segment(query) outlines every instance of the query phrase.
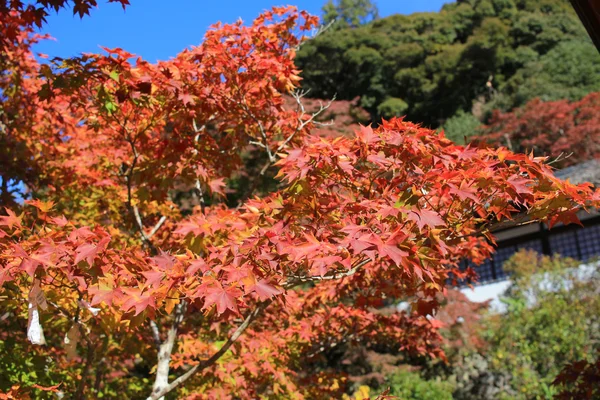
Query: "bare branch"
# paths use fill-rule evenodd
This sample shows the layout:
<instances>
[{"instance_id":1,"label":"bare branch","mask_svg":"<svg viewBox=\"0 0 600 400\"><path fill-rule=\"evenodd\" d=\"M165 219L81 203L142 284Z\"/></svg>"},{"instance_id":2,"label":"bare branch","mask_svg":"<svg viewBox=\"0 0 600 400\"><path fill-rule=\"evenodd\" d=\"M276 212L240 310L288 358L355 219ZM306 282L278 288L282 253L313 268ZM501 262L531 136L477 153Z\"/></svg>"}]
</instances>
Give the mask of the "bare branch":
<instances>
[{"instance_id":1,"label":"bare branch","mask_svg":"<svg viewBox=\"0 0 600 400\"><path fill-rule=\"evenodd\" d=\"M133 204L132 183L133 174L139 158L139 154L136 149L134 140L127 134L127 141L130 145L133 155L133 159L132 164L122 173L125 177L127 188L127 205L133 215L133 218L138 231L143 242L149 247L151 251L155 253L158 251L156 247L151 241L149 236L146 235L143 224L143 219L137 206ZM126 128L123 125L123 129L127 132ZM161 227L159 225L156 230Z\"/></svg>"},{"instance_id":2,"label":"bare branch","mask_svg":"<svg viewBox=\"0 0 600 400\"><path fill-rule=\"evenodd\" d=\"M192 125L194 132L198 134L199 133L205 130L206 126L207 125L203 125L200 127L198 127L196 121L194 120L192 120ZM198 135L196 135L195 140L197 143L198 139Z\"/></svg>"},{"instance_id":3,"label":"bare branch","mask_svg":"<svg viewBox=\"0 0 600 400\"><path fill-rule=\"evenodd\" d=\"M249 144L256 145L263 148L266 148L265 144L261 143L262 142L253 141L249 141Z\"/></svg>"},{"instance_id":4,"label":"bare branch","mask_svg":"<svg viewBox=\"0 0 600 400\"><path fill-rule=\"evenodd\" d=\"M143 241L147 242L150 240L149 239L145 233L142 218L139 209L136 205L132 205L132 208L136 223L141 237Z\"/></svg>"},{"instance_id":5,"label":"bare branch","mask_svg":"<svg viewBox=\"0 0 600 400\"><path fill-rule=\"evenodd\" d=\"M299 125L293 133L281 143L279 147L277 148L276 153L284 149L297 133L303 130L308 124L313 123L315 119L332 105L336 98L335 94L330 101L325 105L319 100L320 108L316 112L312 113L308 119L304 120L306 113L304 105L301 100L308 92L301 92L295 91L292 95L296 101L301 112L300 116L298 118Z\"/></svg>"},{"instance_id":6,"label":"bare branch","mask_svg":"<svg viewBox=\"0 0 600 400\"><path fill-rule=\"evenodd\" d=\"M100 350L99 354L102 355L98 361L98 364L96 368L94 387L94 392L97 396L99 392L102 381L103 374L107 364L106 356L109 340L109 336L105 334L100 337L103 337L103 344Z\"/></svg>"},{"instance_id":7,"label":"bare branch","mask_svg":"<svg viewBox=\"0 0 600 400\"><path fill-rule=\"evenodd\" d=\"M252 120L253 119L257 125L263 140L263 143L258 145L264 148L267 152L269 163L272 163L276 161L274 154L271 149L268 142L268 138L264 127L259 119L251 112L249 108L246 104L241 102L236 102ZM254 144L258 144L259 142L254 141Z\"/></svg>"},{"instance_id":8,"label":"bare branch","mask_svg":"<svg viewBox=\"0 0 600 400\"><path fill-rule=\"evenodd\" d=\"M204 215L205 212L206 203L205 200L204 195L201 184L199 179L196 179L195 184L195 190L200 202L201 210Z\"/></svg>"},{"instance_id":9,"label":"bare branch","mask_svg":"<svg viewBox=\"0 0 600 400\"><path fill-rule=\"evenodd\" d=\"M162 216L157 223L153 228L147 236L149 240L150 239L156 234L156 233L164 223L167 219L167 217L166 216Z\"/></svg>"},{"instance_id":10,"label":"bare branch","mask_svg":"<svg viewBox=\"0 0 600 400\"><path fill-rule=\"evenodd\" d=\"M85 389L87 381L88 376L94 359L95 353L95 347L91 341L85 336L87 347L85 362L82 370L80 374L78 386L75 394L73 399L82 400L86 398L85 393Z\"/></svg>"},{"instance_id":11,"label":"bare branch","mask_svg":"<svg viewBox=\"0 0 600 400\"><path fill-rule=\"evenodd\" d=\"M504 139L505 137L507 147L510 151L514 151L513 148L511 139L509 134L504 134Z\"/></svg>"},{"instance_id":12,"label":"bare branch","mask_svg":"<svg viewBox=\"0 0 600 400\"><path fill-rule=\"evenodd\" d=\"M268 157L267 161L260 171L260 176L264 175L267 170L276 160L276 155L281 151L292 141L296 134L300 132L308 125L312 123L323 125L333 125L333 120L329 123L322 123L315 121L316 118L329 108L336 98L335 94L332 99L325 105L320 101L320 109L311 114L309 118L305 119L305 115L307 115L304 105L301 100L308 92L309 91L297 91L291 94L297 102L300 113L298 117L298 125L294 131L286 138L280 144L273 153L267 143L267 138L262 129L265 144L254 142L250 142L253 144L257 144L267 150ZM254 116L250 114L255 121L260 124L260 123Z\"/></svg>"},{"instance_id":13,"label":"bare branch","mask_svg":"<svg viewBox=\"0 0 600 400\"><path fill-rule=\"evenodd\" d=\"M306 38L301 42L294 48L296 51L299 50L302 45L307 42L311 40L312 40L325 32L333 26L337 20L335 19L334 19L325 25L320 25L317 29L312 31L312 36Z\"/></svg>"},{"instance_id":14,"label":"bare branch","mask_svg":"<svg viewBox=\"0 0 600 400\"><path fill-rule=\"evenodd\" d=\"M195 193L198 197L199 202L201 207L201 210L204 215L205 212L206 203L205 201L204 194L202 189L201 182L197 176L195 183ZM195 120L192 120L193 129L196 134L193 141L197 144L199 140L201 132L205 130L206 124L198 128ZM192 152L196 155L199 153L197 149L193 147ZM214 115L209 118L209 121L213 119Z\"/></svg>"},{"instance_id":15,"label":"bare branch","mask_svg":"<svg viewBox=\"0 0 600 400\"><path fill-rule=\"evenodd\" d=\"M575 153L571 152L565 155L564 151L563 153L562 151L555 159L546 163L546 165L551 165L567 159L571 157Z\"/></svg>"}]
</instances>

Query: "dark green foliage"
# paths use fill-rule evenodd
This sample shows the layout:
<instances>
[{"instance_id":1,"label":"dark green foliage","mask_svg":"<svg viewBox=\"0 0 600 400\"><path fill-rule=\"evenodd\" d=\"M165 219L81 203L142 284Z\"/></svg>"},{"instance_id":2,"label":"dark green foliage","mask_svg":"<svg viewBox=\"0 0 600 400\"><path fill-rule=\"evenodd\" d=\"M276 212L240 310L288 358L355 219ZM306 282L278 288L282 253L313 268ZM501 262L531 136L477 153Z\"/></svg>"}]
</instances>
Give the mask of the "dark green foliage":
<instances>
[{"instance_id":1,"label":"dark green foliage","mask_svg":"<svg viewBox=\"0 0 600 400\"><path fill-rule=\"evenodd\" d=\"M454 116L446 120L442 128L449 139L458 144L464 144L469 141L469 138L477 134L478 130L477 130L481 123L473 114L459 110Z\"/></svg>"},{"instance_id":2,"label":"dark green foliage","mask_svg":"<svg viewBox=\"0 0 600 400\"><path fill-rule=\"evenodd\" d=\"M377 109L378 113L384 118L399 117L404 115L409 107L409 106L404 100L397 98L393 98L388 98L379 105Z\"/></svg>"},{"instance_id":3,"label":"dark green foliage","mask_svg":"<svg viewBox=\"0 0 600 400\"><path fill-rule=\"evenodd\" d=\"M509 110L537 96L546 99L568 98L577 99L592 91L600 90L600 57L575 13L567 0L463 0L445 5L439 13L419 13L411 15L393 15L356 28L331 30L305 44L298 53L297 64L303 70L304 88L311 88L311 96L329 98L337 93L337 98L349 100L359 96L374 120L394 114L407 114L407 118L435 128L452 116L460 117L466 112L471 112L475 103L482 106L474 115L483 122L493 107Z\"/></svg>"},{"instance_id":4,"label":"dark green foliage","mask_svg":"<svg viewBox=\"0 0 600 400\"><path fill-rule=\"evenodd\" d=\"M524 63L524 67L514 74L502 88L502 94L493 99L487 106L488 111L494 108L506 110L523 105L528 101L536 97L546 101L563 99L578 100L591 92L600 90L600 56L591 41L566 41L560 43L538 59L534 59L522 49L520 58L530 57L530 61Z\"/></svg>"}]
</instances>

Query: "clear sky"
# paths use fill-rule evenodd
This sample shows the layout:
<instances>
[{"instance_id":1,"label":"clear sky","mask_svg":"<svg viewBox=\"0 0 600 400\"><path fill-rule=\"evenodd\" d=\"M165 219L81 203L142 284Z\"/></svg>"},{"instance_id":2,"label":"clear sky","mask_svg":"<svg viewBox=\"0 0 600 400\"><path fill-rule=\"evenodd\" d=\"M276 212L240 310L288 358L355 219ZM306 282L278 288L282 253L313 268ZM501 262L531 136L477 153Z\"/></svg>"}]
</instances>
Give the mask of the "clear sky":
<instances>
[{"instance_id":1,"label":"clear sky","mask_svg":"<svg viewBox=\"0 0 600 400\"><path fill-rule=\"evenodd\" d=\"M320 9L326 0L135 0L130 0L131 5L124 11L118 4L110 4L100 0L98 8L91 11L91 15L80 20L68 10L62 10L59 14L52 13L42 31L51 34L57 41L46 41L37 46L35 50L52 56L68 57L84 52L100 52L99 46L120 47L151 62L168 59L186 47L199 44L208 27L218 21L230 23L241 17L245 21L250 21L262 11L276 5L293 4L316 15L321 15ZM443 4L452 0L376 0L381 16L399 13L406 14L421 11L438 11Z\"/></svg>"}]
</instances>

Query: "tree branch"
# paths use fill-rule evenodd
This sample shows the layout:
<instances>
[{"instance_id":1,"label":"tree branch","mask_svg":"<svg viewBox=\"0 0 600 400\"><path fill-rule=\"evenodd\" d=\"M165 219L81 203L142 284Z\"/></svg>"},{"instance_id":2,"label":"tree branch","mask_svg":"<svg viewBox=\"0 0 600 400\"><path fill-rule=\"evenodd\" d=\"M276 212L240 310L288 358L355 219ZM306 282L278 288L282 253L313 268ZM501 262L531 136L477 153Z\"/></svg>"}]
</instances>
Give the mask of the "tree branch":
<instances>
[{"instance_id":1,"label":"tree branch","mask_svg":"<svg viewBox=\"0 0 600 400\"><path fill-rule=\"evenodd\" d=\"M261 303L251 312L250 312L242 323L234 332L223 346L215 353L211 357L196 364L192 368L164 387L157 391L154 391L146 400L157 400L181 385L197 373L212 365L222 357L249 326L261 313L265 309L274 301L272 299Z\"/></svg>"},{"instance_id":2,"label":"tree branch","mask_svg":"<svg viewBox=\"0 0 600 400\"><path fill-rule=\"evenodd\" d=\"M82 327L78 324L82 335L83 335L87 345L87 351L86 356L85 363L82 370L78 386L75 394L73 399L80 400L85 399L85 390L87 378L91 369L91 365L94 359L95 352L93 344L87 337L83 331Z\"/></svg>"},{"instance_id":3,"label":"tree branch","mask_svg":"<svg viewBox=\"0 0 600 400\"><path fill-rule=\"evenodd\" d=\"M360 268L372 261L370 258L367 258L358 262L350 269L346 271L337 272L330 275L310 276L290 276L287 281L282 287L287 290L303 283L312 282L331 280L335 280L340 279L354 275Z\"/></svg>"},{"instance_id":4,"label":"tree branch","mask_svg":"<svg viewBox=\"0 0 600 400\"><path fill-rule=\"evenodd\" d=\"M106 355L108 347L109 341L109 337L107 334L103 334L103 344L100 353L102 356L98 362L96 369L95 379L94 386L94 394L97 396L100 391L100 387L102 383L102 379L105 367L107 363L106 359Z\"/></svg>"},{"instance_id":5,"label":"tree branch","mask_svg":"<svg viewBox=\"0 0 600 400\"><path fill-rule=\"evenodd\" d=\"M198 176L195 181L195 192L198 198L201 208L202 215L205 213L206 204L202 188L201 183ZM192 124L195 135L194 137L194 141L197 145L199 141L200 137L200 133L206 129L206 124L198 128L195 120L192 120ZM197 149L193 147L192 151L195 156L199 153ZM209 121L213 119L214 115L209 118Z\"/></svg>"},{"instance_id":6,"label":"tree branch","mask_svg":"<svg viewBox=\"0 0 600 400\"><path fill-rule=\"evenodd\" d=\"M299 43L299 44L294 48L297 52L303 44L317 37L322 34L333 26L337 20L335 19L334 19L325 25L321 25L315 30L313 30L312 36L309 37Z\"/></svg>"},{"instance_id":7,"label":"tree branch","mask_svg":"<svg viewBox=\"0 0 600 400\"><path fill-rule=\"evenodd\" d=\"M551 165L565 160L571 157L575 153L571 152L567 154L566 154L563 152L561 152L555 159L550 161L546 162L546 165Z\"/></svg>"},{"instance_id":8,"label":"tree branch","mask_svg":"<svg viewBox=\"0 0 600 400\"><path fill-rule=\"evenodd\" d=\"M150 239L151 239L165 222L166 222L167 218L166 216L162 216L157 223L153 228L147 236L149 240Z\"/></svg>"},{"instance_id":9,"label":"tree branch","mask_svg":"<svg viewBox=\"0 0 600 400\"><path fill-rule=\"evenodd\" d=\"M201 208L202 215L203 214L205 214L206 203L205 200L204 195L201 184L199 179L196 179L195 184L195 189Z\"/></svg>"},{"instance_id":10,"label":"tree branch","mask_svg":"<svg viewBox=\"0 0 600 400\"><path fill-rule=\"evenodd\" d=\"M133 215L134 222L142 240L155 254L157 249L145 232L143 224L143 219L137 206L133 204L132 183L133 174L139 157L134 141L129 135L126 135L126 140L130 145L133 155L132 165L122 172L125 177L127 188L127 204L130 211ZM125 127L122 128L126 130Z\"/></svg>"},{"instance_id":11,"label":"tree branch","mask_svg":"<svg viewBox=\"0 0 600 400\"><path fill-rule=\"evenodd\" d=\"M154 320L150 320L150 326L153 339L156 347L158 351L160 351L160 347L162 343L160 338L160 334L159 329L155 321Z\"/></svg>"},{"instance_id":12,"label":"tree branch","mask_svg":"<svg viewBox=\"0 0 600 400\"><path fill-rule=\"evenodd\" d=\"M154 340L158 339L159 348L158 349L158 356L156 376L151 397L153 399L162 399L167 392L162 393L165 387L169 387L168 380L170 365L171 355L176 341L178 329L184 318L187 308L187 304L183 299L177 306L175 310L174 317L171 327L168 332L165 341L161 343L158 334L158 328L155 323L151 320L151 327L155 336Z\"/></svg>"}]
</instances>

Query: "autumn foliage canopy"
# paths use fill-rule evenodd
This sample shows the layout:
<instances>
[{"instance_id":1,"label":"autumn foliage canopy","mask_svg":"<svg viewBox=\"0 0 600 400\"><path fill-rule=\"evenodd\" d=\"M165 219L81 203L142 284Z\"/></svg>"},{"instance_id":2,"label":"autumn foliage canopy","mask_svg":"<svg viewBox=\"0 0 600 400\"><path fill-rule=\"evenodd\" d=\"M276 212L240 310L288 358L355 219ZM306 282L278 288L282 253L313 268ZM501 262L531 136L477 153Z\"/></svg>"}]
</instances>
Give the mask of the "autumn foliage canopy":
<instances>
[{"instance_id":1,"label":"autumn foliage canopy","mask_svg":"<svg viewBox=\"0 0 600 400\"><path fill-rule=\"evenodd\" d=\"M525 151L530 150L539 155L549 154L555 157L562 155L558 166L568 166L600 157L600 92L593 92L577 101L570 102L566 100L549 101L545 102L538 98L532 100L523 107L509 112L503 112L495 110L488 125L481 127L482 139L492 143L508 146L516 150Z\"/></svg>"},{"instance_id":2,"label":"autumn foliage canopy","mask_svg":"<svg viewBox=\"0 0 600 400\"><path fill-rule=\"evenodd\" d=\"M16 1L0 3L0 86L3 202L6 207L0 219L0 335L14 360L2 383L6 398L27 398L58 390L75 398L130 397L157 399L172 391L182 398L313 398L327 394L337 398L344 390L344 377L319 362L322 352L343 342L382 343L412 354L443 358L438 331L442 323L432 317L446 288L458 279L474 278L474 271L457 268L463 258L480 262L492 253L494 240L491 230L498 224L540 221L575 223L577 209L598 206L600 196L587 185L576 185L556 179L544 159L502 148L456 146L442 135L401 119L386 120L376 128L362 126L350 137L320 136L317 114L304 107L293 55L318 19L293 8L276 8L259 16L252 24L214 25L200 46L185 50L169 61L152 64L120 49L106 49L104 53L39 63L30 48L40 38L33 33L33 24L42 22L44 5L62 7L63 1L42 2L36 7ZM17 201L9 183L22 182L27 186L26 201ZM413 305L409 311L381 312L382 307L403 300ZM240 175L253 182L243 194L238 192ZM81 8L96 1L74 1ZM182 197L195 206L182 208ZM258 163L255 175L244 172Z\"/></svg>"}]
</instances>

